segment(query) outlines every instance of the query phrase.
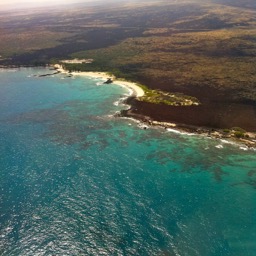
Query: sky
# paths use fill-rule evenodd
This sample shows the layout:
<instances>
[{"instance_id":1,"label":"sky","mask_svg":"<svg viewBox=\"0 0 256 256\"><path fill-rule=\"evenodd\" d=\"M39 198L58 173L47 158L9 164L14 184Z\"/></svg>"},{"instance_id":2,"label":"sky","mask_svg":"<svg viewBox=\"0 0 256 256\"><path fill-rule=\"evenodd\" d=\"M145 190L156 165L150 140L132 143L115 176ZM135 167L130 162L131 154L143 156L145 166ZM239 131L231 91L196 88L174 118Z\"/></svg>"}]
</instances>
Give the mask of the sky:
<instances>
[{"instance_id":1,"label":"sky","mask_svg":"<svg viewBox=\"0 0 256 256\"><path fill-rule=\"evenodd\" d=\"M100 0L0 0L0 9L2 10L7 9L11 9L33 7L41 6L58 5L70 4L74 3L78 3L95 2Z\"/></svg>"},{"instance_id":2,"label":"sky","mask_svg":"<svg viewBox=\"0 0 256 256\"><path fill-rule=\"evenodd\" d=\"M53 2L57 4L60 3L69 3L80 2L84 2L93 1L91 0L53 0L55 1L51 0L0 0L1 4L11 4L9 5L14 4L12 5L19 4L25 4L29 3L36 4L34 3L41 4L46 4L53 3Z\"/></svg>"}]
</instances>

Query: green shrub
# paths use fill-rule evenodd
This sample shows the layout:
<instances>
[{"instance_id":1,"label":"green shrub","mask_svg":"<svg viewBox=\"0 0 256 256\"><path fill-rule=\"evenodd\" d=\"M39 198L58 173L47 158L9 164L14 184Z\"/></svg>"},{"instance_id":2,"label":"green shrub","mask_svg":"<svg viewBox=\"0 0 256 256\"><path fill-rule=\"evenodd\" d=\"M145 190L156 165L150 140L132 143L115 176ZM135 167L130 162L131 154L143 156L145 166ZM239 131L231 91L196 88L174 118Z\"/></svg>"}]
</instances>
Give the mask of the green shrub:
<instances>
[{"instance_id":1,"label":"green shrub","mask_svg":"<svg viewBox=\"0 0 256 256\"><path fill-rule=\"evenodd\" d=\"M234 136L238 138L243 138L245 136L244 132L239 131L235 131Z\"/></svg>"},{"instance_id":2,"label":"green shrub","mask_svg":"<svg viewBox=\"0 0 256 256\"><path fill-rule=\"evenodd\" d=\"M234 127L231 129L237 132L245 133L247 132L243 129L239 127Z\"/></svg>"}]
</instances>

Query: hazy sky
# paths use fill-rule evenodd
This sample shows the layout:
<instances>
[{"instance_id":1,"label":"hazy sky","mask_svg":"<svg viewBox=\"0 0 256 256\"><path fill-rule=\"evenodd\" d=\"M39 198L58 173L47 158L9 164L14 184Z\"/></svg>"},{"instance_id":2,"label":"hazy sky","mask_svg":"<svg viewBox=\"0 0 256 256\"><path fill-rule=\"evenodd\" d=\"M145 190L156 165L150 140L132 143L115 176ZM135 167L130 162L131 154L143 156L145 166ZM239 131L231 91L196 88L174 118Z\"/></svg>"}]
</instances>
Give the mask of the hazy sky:
<instances>
[{"instance_id":1,"label":"hazy sky","mask_svg":"<svg viewBox=\"0 0 256 256\"><path fill-rule=\"evenodd\" d=\"M26 8L30 6L33 7L39 6L56 5L60 5L76 3L96 2L100 0L0 0L0 7L2 10L8 8L8 9L12 8L10 9L22 8L20 7Z\"/></svg>"},{"instance_id":2,"label":"hazy sky","mask_svg":"<svg viewBox=\"0 0 256 256\"><path fill-rule=\"evenodd\" d=\"M12 5L17 4L22 4L27 3L38 4L57 3L55 4L62 3L69 3L80 2L84 2L93 1L91 0L53 0L55 1L51 0L1 0L0 3L3 4L14 4Z\"/></svg>"},{"instance_id":3,"label":"hazy sky","mask_svg":"<svg viewBox=\"0 0 256 256\"><path fill-rule=\"evenodd\" d=\"M51 0L0 0L1 4L14 4L31 3L38 3L42 4L53 3L53 2L58 3L65 3L82 2L86 2L86 0L53 0L55 1Z\"/></svg>"}]
</instances>

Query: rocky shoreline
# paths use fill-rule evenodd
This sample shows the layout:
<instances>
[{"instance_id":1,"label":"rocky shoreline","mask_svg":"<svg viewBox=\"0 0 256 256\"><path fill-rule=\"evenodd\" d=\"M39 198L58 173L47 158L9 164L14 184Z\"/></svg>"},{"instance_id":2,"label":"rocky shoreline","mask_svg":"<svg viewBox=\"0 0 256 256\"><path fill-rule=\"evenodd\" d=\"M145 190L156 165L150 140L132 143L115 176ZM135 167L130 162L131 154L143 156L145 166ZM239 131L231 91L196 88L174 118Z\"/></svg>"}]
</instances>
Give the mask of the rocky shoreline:
<instances>
[{"instance_id":1,"label":"rocky shoreline","mask_svg":"<svg viewBox=\"0 0 256 256\"><path fill-rule=\"evenodd\" d=\"M256 150L256 133L237 130L235 129L240 129L239 127L235 127L228 130L226 129L220 129L208 127L202 127L198 126L179 123L169 122L165 120L155 120L148 116L135 112L135 108L133 103L136 98L141 96L142 92L138 91L138 85L129 82L123 81L110 81L112 82L117 82L117 84L122 85L133 90L135 94L127 98L125 101L125 103L131 106L128 110L122 110L119 116L133 118L145 124L144 128L151 126L160 127L166 129L174 129L183 132L196 134L217 139L222 139L245 146L249 149L253 149ZM102 77L108 77L105 73L89 72L82 72L80 73L74 73L80 75ZM63 73L67 72L53 66L54 73L50 74L46 74L40 75L40 77ZM0 68L25 68L34 67L36 66L0 66ZM50 64L43 67L52 67ZM143 91L140 87L139 89Z\"/></svg>"},{"instance_id":2,"label":"rocky shoreline","mask_svg":"<svg viewBox=\"0 0 256 256\"><path fill-rule=\"evenodd\" d=\"M238 127L233 129L232 128L228 131L225 129L219 129L207 127L202 127L191 125L176 123L167 122L163 120L154 120L148 116L143 115L139 113L135 113L133 108L132 102L136 97L129 97L125 103L131 106L128 110L122 110L119 116L124 117L132 118L138 120L144 124L143 128L146 129L149 127L159 127L165 129L171 129L176 130L181 132L190 133L221 140L226 140L231 143L235 143L244 147L248 149L256 150L256 134L251 132L245 132L243 133L234 129L240 129Z\"/></svg>"}]
</instances>

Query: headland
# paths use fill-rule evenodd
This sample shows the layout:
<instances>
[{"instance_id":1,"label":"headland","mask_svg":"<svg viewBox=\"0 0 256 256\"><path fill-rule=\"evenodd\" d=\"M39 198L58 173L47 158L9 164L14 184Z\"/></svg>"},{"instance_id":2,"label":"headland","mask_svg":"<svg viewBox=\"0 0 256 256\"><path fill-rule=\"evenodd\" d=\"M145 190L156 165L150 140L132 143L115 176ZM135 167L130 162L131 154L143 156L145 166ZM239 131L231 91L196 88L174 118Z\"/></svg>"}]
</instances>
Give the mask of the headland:
<instances>
[{"instance_id":1,"label":"headland","mask_svg":"<svg viewBox=\"0 0 256 256\"><path fill-rule=\"evenodd\" d=\"M248 148L256 149L256 133L251 132L247 132L239 127L235 127L231 129L217 129L215 128L198 126L160 120L156 120L149 116L144 115L140 113L136 113L136 105L134 105L134 101L138 101L142 97L145 95L144 88L139 85L133 82L126 81L125 79L117 79L114 75L104 72L70 72L64 69L61 64L55 64L54 67L58 73L62 73L66 74L70 76L81 76L99 79L106 81L111 80L113 84L115 84L126 88L132 92L125 102L130 105L130 109L121 111L120 116L130 117L140 121L145 124L144 129L149 126L153 126L160 127L166 129L173 129L184 132L189 133L197 134L202 136L209 137L216 139L222 139L230 141L232 143L236 143L244 145Z\"/></svg>"}]
</instances>

